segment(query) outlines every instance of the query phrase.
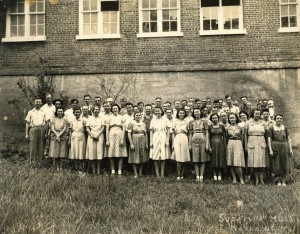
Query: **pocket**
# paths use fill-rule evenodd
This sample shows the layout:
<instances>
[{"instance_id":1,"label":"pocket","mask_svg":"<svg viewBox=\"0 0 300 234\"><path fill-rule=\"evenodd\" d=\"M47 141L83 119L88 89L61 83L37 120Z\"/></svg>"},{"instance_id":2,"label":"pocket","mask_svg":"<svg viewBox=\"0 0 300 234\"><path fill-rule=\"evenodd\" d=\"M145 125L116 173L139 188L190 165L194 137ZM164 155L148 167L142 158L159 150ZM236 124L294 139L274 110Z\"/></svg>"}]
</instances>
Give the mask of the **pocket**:
<instances>
[{"instance_id":1,"label":"pocket","mask_svg":"<svg viewBox=\"0 0 300 234\"><path fill-rule=\"evenodd\" d=\"M248 149L254 149L255 147L253 143L251 142L249 143L248 141Z\"/></svg>"},{"instance_id":2,"label":"pocket","mask_svg":"<svg viewBox=\"0 0 300 234\"><path fill-rule=\"evenodd\" d=\"M261 148L266 149L267 147L266 143L267 142L263 141L261 143Z\"/></svg>"}]
</instances>

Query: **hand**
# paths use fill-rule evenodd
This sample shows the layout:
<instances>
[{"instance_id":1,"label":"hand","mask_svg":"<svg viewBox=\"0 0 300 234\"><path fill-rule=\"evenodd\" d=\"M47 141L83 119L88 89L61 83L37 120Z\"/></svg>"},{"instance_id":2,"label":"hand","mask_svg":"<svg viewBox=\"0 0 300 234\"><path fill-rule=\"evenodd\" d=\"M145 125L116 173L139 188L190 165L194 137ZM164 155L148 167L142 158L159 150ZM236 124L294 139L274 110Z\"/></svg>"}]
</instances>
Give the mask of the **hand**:
<instances>
[{"instance_id":1,"label":"hand","mask_svg":"<svg viewBox=\"0 0 300 234\"><path fill-rule=\"evenodd\" d=\"M291 148L290 151L290 156L293 156L293 152Z\"/></svg>"},{"instance_id":2,"label":"hand","mask_svg":"<svg viewBox=\"0 0 300 234\"><path fill-rule=\"evenodd\" d=\"M167 141L165 145L168 146L169 146L169 142Z\"/></svg>"},{"instance_id":3,"label":"hand","mask_svg":"<svg viewBox=\"0 0 300 234\"><path fill-rule=\"evenodd\" d=\"M107 147L109 147L109 141L107 141L106 144Z\"/></svg>"},{"instance_id":4,"label":"hand","mask_svg":"<svg viewBox=\"0 0 300 234\"><path fill-rule=\"evenodd\" d=\"M27 134L26 133L25 139L29 139L29 135Z\"/></svg>"},{"instance_id":5,"label":"hand","mask_svg":"<svg viewBox=\"0 0 300 234\"><path fill-rule=\"evenodd\" d=\"M211 153L212 153L212 151L211 146L208 151Z\"/></svg>"},{"instance_id":6,"label":"hand","mask_svg":"<svg viewBox=\"0 0 300 234\"><path fill-rule=\"evenodd\" d=\"M190 144L189 146L189 150L191 151L192 150L192 146Z\"/></svg>"},{"instance_id":7,"label":"hand","mask_svg":"<svg viewBox=\"0 0 300 234\"><path fill-rule=\"evenodd\" d=\"M150 148L153 148L153 144L150 144Z\"/></svg>"},{"instance_id":8,"label":"hand","mask_svg":"<svg viewBox=\"0 0 300 234\"><path fill-rule=\"evenodd\" d=\"M174 151L174 146L172 146L172 151Z\"/></svg>"},{"instance_id":9,"label":"hand","mask_svg":"<svg viewBox=\"0 0 300 234\"><path fill-rule=\"evenodd\" d=\"M120 142L120 145L123 146L124 146L124 143L123 138Z\"/></svg>"},{"instance_id":10,"label":"hand","mask_svg":"<svg viewBox=\"0 0 300 234\"><path fill-rule=\"evenodd\" d=\"M205 147L206 151L209 151L209 147L207 146Z\"/></svg>"},{"instance_id":11,"label":"hand","mask_svg":"<svg viewBox=\"0 0 300 234\"><path fill-rule=\"evenodd\" d=\"M131 150L134 150L134 145L132 143L130 146Z\"/></svg>"},{"instance_id":12,"label":"hand","mask_svg":"<svg viewBox=\"0 0 300 234\"><path fill-rule=\"evenodd\" d=\"M269 153L271 157L275 156L273 155L273 151L270 151Z\"/></svg>"},{"instance_id":13,"label":"hand","mask_svg":"<svg viewBox=\"0 0 300 234\"><path fill-rule=\"evenodd\" d=\"M60 141L60 138L57 134L56 139L56 141Z\"/></svg>"},{"instance_id":14,"label":"hand","mask_svg":"<svg viewBox=\"0 0 300 234\"><path fill-rule=\"evenodd\" d=\"M145 148L148 149L148 144L146 144Z\"/></svg>"}]
</instances>

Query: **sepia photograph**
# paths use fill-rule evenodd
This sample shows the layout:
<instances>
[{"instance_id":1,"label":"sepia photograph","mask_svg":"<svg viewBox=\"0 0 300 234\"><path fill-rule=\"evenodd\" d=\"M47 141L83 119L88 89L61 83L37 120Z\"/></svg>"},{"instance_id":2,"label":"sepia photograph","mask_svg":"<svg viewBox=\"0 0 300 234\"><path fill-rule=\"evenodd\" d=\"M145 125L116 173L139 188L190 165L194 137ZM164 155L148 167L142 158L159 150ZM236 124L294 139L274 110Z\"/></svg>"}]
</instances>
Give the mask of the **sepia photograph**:
<instances>
[{"instance_id":1,"label":"sepia photograph","mask_svg":"<svg viewBox=\"0 0 300 234\"><path fill-rule=\"evenodd\" d=\"M0 0L0 233L57 234L141 234L207 234L300 234L300 0Z\"/></svg>"}]
</instances>

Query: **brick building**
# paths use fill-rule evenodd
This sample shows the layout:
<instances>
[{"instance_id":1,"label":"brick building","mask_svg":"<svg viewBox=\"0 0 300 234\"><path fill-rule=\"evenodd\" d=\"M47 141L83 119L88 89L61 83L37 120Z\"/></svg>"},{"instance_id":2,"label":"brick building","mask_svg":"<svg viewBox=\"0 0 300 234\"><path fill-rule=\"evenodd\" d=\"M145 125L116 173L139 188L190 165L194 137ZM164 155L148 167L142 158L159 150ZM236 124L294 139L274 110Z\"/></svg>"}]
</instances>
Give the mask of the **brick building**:
<instances>
[{"instance_id":1,"label":"brick building","mask_svg":"<svg viewBox=\"0 0 300 234\"><path fill-rule=\"evenodd\" d=\"M300 0L117 0L35 0L30 6L25 0L12 0L10 5L3 9L0 21L0 37L2 41L0 48L1 130L13 125L15 120L11 109L4 101L16 90L15 83L18 76L32 76L36 72L33 66L39 57L51 58L51 65L57 87L63 90L67 88L70 96L82 97L89 83L97 77L128 74L136 74L141 86L146 87L147 92L141 92L139 99L146 101L151 97L160 96L164 99L195 97L223 97L227 94L232 94L235 100L246 94L253 103L262 98L274 99L277 110L286 113L288 126L296 137L300 131L300 123L295 114L299 113L300 67Z\"/></svg>"}]
</instances>

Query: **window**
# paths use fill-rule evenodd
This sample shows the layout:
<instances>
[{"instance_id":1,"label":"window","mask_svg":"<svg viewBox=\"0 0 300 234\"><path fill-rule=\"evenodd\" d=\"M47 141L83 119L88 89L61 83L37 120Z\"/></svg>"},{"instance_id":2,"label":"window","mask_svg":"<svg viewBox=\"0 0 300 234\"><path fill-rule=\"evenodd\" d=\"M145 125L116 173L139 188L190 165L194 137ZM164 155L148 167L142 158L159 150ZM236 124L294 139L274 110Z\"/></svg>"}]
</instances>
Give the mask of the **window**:
<instances>
[{"instance_id":1,"label":"window","mask_svg":"<svg viewBox=\"0 0 300 234\"><path fill-rule=\"evenodd\" d=\"M88 39L111 38L120 38L119 29L119 0L79 0L79 34L75 39Z\"/></svg>"},{"instance_id":2,"label":"window","mask_svg":"<svg viewBox=\"0 0 300 234\"><path fill-rule=\"evenodd\" d=\"M280 27L279 32L296 32L300 31L300 28L299 23L300 25L299 18L300 18L299 14L299 0L279 0L280 6Z\"/></svg>"},{"instance_id":3,"label":"window","mask_svg":"<svg viewBox=\"0 0 300 234\"><path fill-rule=\"evenodd\" d=\"M200 0L200 35L207 35L230 34L245 34L246 30L243 27L243 17L242 0Z\"/></svg>"},{"instance_id":4,"label":"window","mask_svg":"<svg viewBox=\"0 0 300 234\"><path fill-rule=\"evenodd\" d=\"M138 37L156 37L177 36L182 36L180 25L180 0L139 0L139 32Z\"/></svg>"},{"instance_id":5,"label":"window","mask_svg":"<svg viewBox=\"0 0 300 234\"><path fill-rule=\"evenodd\" d=\"M25 0L14 0L11 4L7 11L6 24L6 37L2 39L2 42L7 42L30 41L41 41L46 40L45 33L45 0L35 0L32 4L28 4Z\"/></svg>"}]
</instances>

